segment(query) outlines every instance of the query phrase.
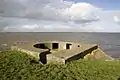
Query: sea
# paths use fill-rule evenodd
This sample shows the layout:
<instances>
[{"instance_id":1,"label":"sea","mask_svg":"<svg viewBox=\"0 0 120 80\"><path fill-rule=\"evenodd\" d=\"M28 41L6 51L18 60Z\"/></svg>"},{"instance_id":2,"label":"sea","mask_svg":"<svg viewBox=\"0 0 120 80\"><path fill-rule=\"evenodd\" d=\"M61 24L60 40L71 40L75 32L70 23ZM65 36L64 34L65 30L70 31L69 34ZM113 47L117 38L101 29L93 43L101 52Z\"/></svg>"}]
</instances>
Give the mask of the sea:
<instances>
[{"instance_id":1,"label":"sea","mask_svg":"<svg viewBox=\"0 0 120 80\"><path fill-rule=\"evenodd\" d=\"M80 42L92 44L98 44L103 51L110 56L116 58L120 58L120 33L99 33L91 32L93 33L89 32L1 32L0 35L0 44L11 44L17 41L41 41L45 40L49 41L47 40L62 41L69 41Z\"/></svg>"}]
</instances>

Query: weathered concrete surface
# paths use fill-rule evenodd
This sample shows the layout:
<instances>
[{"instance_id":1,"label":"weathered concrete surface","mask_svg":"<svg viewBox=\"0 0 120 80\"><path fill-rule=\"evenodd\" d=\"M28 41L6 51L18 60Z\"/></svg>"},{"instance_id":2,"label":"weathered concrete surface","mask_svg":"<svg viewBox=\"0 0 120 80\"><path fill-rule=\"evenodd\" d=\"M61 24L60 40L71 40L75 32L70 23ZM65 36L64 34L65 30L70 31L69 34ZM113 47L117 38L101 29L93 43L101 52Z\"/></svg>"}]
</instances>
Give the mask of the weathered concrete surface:
<instances>
[{"instance_id":1,"label":"weathered concrete surface","mask_svg":"<svg viewBox=\"0 0 120 80\"><path fill-rule=\"evenodd\" d=\"M82 43L81 47L78 47L66 50L62 50L57 52L54 52L52 55L57 57L67 59L75 55L77 55L81 53L85 53L85 51L87 51L86 53L87 53L89 52L86 50L90 50L89 51L91 50L91 51L94 50L93 48L97 49L97 45L83 44Z\"/></svg>"},{"instance_id":2,"label":"weathered concrete surface","mask_svg":"<svg viewBox=\"0 0 120 80\"><path fill-rule=\"evenodd\" d=\"M54 63L56 63L65 64L65 60L61 58L54 56L50 54L48 54L47 57L47 64Z\"/></svg>"},{"instance_id":3,"label":"weathered concrete surface","mask_svg":"<svg viewBox=\"0 0 120 80\"><path fill-rule=\"evenodd\" d=\"M104 52L99 48L98 48L92 52L91 55L93 58L94 59L109 60L113 60L115 59L105 54L105 52Z\"/></svg>"},{"instance_id":4,"label":"weathered concrete surface","mask_svg":"<svg viewBox=\"0 0 120 80\"><path fill-rule=\"evenodd\" d=\"M47 50L41 50L40 52L38 51L34 51L25 49L15 46L11 46L11 49L14 50L21 51L28 54L29 55L33 56L34 57L38 60L40 59L39 54L40 56L40 53L45 51Z\"/></svg>"},{"instance_id":5,"label":"weathered concrete surface","mask_svg":"<svg viewBox=\"0 0 120 80\"><path fill-rule=\"evenodd\" d=\"M26 44L17 44L14 46L12 46L12 49L24 52L30 55L35 57L36 59L41 60L41 62L48 64L51 63L61 63L65 64L65 63L73 60L77 60L81 58L84 59L89 59L91 58L96 59L109 60L113 60L113 58L107 55L101 50L97 44L88 44L80 43L70 42L54 41L45 41L43 42L30 42ZM36 44L40 44L41 43L45 43L45 46L49 49L44 49L36 48L32 45ZM52 49L52 43L56 43L60 44L58 45L58 49ZM70 49L66 49L66 44L71 44L70 47ZM51 49L51 51L49 51L47 50Z\"/></svg>"},{"instance_id":6,"label":"weathered concrete surface","mask_svg":"<svg viewBox=\"0 0 120 80\"><path fill-rule=\"evenodd\" d=\"M47 47L53 51L58 51L67 49L66 48L66 44L72 44L72 48L71 46L72 49L75 45L78 45L73 42L69 42L57 41L44 41L42 42L37 42L34 44L40 44L44 43L46 47ZM54 43L58 43L58 49L53 49L52 46L53 48L52 44Z\"/></svg>"}]
</instances>

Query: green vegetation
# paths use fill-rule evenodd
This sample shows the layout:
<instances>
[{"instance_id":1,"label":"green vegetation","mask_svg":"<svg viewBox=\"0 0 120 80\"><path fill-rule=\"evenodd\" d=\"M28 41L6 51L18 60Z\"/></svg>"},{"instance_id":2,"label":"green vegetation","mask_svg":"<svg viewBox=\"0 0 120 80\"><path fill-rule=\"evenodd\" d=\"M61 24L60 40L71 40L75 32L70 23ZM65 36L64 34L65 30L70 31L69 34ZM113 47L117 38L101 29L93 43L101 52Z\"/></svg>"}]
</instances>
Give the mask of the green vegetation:
<instances>
[{"instance_id":1,"label":"green vegetation","mask_svg":"<svg viewBox=\"0 0 120 80\"><path fill-rule=\"evenodd\" d=\"M37 62L33 60L35 60L33 57L29 56L28 55L21 52L15 51L3 51L5 52L0 52L0 80L118 80L116 79L120 78L120 61L111 61L93 60L79 60L67 63L66 65L61 65L53 64L45 65L41 65Z\"/></svg>"}]
</instances>

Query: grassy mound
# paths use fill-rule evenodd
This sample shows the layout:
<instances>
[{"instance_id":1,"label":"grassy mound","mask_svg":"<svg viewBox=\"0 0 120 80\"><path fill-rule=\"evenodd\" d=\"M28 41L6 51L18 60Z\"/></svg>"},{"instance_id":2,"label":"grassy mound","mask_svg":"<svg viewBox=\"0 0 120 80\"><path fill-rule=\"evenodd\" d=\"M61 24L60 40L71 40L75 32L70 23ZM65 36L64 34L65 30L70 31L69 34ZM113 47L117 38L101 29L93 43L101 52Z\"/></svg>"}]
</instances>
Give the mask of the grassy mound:
<instances>
[{"instance_id":1,"label":"grassy mound","mask_svg":"<svg viewBox=\"0 0 120 80\"><path fill-rule=\"evenodd\" d=\"M4 52L0 52L0 79L3 80L118 80L116 79L120 78L120 62L118 61L110 61L110 62L99 60L88 60L90 61L84 60L79 60L68 63L65 65L50 64L48 65L41 65L35 61L34 61L35 59L33 57L29 56L28 55L21 52L13 51L6 51Z\"/></svg>"}]
</instances>

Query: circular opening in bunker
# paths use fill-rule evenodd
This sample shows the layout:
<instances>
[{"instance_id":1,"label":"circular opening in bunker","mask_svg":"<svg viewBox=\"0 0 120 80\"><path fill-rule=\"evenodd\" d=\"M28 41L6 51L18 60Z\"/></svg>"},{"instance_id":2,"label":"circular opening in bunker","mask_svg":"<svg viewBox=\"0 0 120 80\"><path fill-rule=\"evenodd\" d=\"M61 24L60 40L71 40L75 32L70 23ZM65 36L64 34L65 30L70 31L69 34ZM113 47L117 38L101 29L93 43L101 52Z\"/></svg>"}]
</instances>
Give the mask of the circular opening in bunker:
<instances>
[{"instance_id":1,"label":"circular opening in bunker","mask_svg":"<svg viewBox=\"0 0 120 80\"><path fill-rule=\"evenodd\" d=\"M43 49L48 49L47 45L46 47L44 43L41 43L33 45L33 47Z\"/></svg>"},{"instance_id":2,"label":"circular opening in bunker","mask_svg":"<svg viewBox=\"0 0 120 80\"><path fill-rule=\"evenodd\" d=\"M80 45L77 46L80 47Z\"/></svg>"}]
</instances>

